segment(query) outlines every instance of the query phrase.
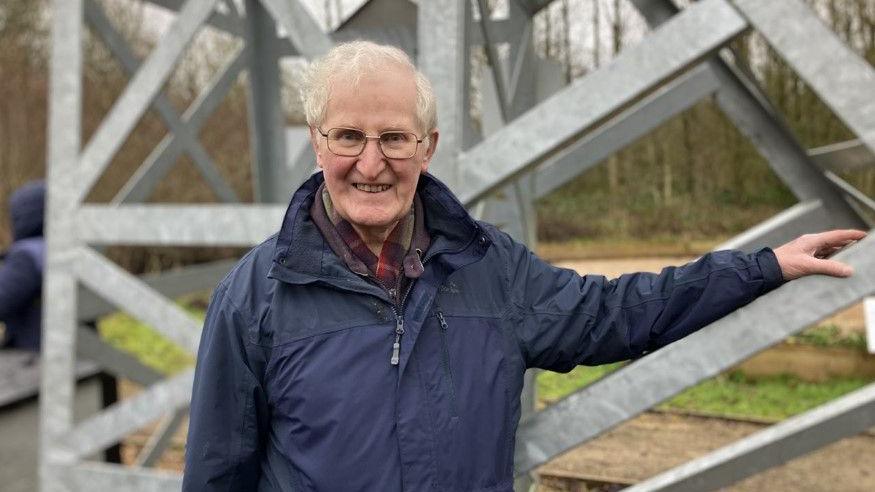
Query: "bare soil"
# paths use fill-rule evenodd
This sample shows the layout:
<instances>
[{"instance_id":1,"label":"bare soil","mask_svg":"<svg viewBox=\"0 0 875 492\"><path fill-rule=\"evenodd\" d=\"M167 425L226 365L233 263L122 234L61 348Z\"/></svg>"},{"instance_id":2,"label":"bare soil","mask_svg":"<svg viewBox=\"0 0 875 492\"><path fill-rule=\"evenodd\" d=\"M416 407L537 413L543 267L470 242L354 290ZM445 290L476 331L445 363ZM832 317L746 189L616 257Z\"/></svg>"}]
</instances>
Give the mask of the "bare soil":
<instances>
[{"instance_id":1,"label":"bare soil","mask_svg":"<svg viewBox=\"0 0 875 492\"><path fill-rule=\"evenodd\" d=\"M562 455L538 470L541 475L566 477L566 480L544 480L551 485L541 485L538 490L544 492L583 490L573 479L577 477L582 481L627 484L636 483L721 447L764 428L763 424L715 418L648 412L619 426L602 436ZM875 472L871 466L875 459L875 437L867 433L844 439L817 451L751 477L723 490L738 492L769 491L834 491L860 492L875 490Z\"/></svg>"}]
</instances>

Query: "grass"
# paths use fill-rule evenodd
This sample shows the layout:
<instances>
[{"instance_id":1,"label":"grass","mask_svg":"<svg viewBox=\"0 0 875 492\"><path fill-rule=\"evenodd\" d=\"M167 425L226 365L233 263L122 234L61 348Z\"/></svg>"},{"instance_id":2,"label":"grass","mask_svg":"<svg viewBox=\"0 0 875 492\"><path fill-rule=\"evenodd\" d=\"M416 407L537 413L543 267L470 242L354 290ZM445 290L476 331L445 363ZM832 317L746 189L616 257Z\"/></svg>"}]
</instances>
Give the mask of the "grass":
<instances>
[{"instance_id":1,"label":"grass","mask_svg":"<svg viewBox=\"0 0 875 492\"><path fill-rule=\"evenodd\" d=\"M662 404L657 408L771 420L779 420L804 412L864 386L871 381L861 378L838 378L819 383L806 382L789 375L751 378L737 370L702 382ZM538 395L543 404L553 402L619 368L623 364L613 364L608 366L590 367L579 367L566 374L544 372L538 375Z\"/></svg>"},{"instance_id":2,"label":"grass","mask_svg":"<svg viewBox=\"0 0 875 492\"><path fill-rule=\"evenodd\" d=\"M145 365L163 374L170 375L175 374L193 365L195 360L188 352L165 338L151 327L142 323L128 315L123 313L115 313L101 319L98 323L98 331L104 340L117 348L133 355ZM187 298L179 301L180 305L195 318L202 321L206 311L197 303Z\"/></svg>"},{"instance_id":3,"label":"grass","mask_svg":"<svg viewBox=\"0 0 875 492\"><path fill-rule=\"evenodd\" d=\"M843 332L838 326L831 324L825 324L806 329L798 334L788 338L786 343L808 345L817 347L828 348L844 348L867 352L867 341L864 332Z\"/></svg>"}]
</instances>

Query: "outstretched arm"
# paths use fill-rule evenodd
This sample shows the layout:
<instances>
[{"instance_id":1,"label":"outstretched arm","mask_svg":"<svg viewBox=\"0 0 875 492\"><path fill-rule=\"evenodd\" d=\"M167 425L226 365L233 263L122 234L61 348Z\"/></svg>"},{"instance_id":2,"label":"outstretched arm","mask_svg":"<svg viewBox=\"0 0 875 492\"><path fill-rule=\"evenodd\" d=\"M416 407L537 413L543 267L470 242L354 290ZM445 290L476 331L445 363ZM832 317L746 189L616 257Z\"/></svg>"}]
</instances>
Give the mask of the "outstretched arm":
<instances>
[{"instance_id":1,"label":"outstretched arm","mask_svg":"<svg viewBox=\"0 0 875 492\"><path fill-rule=\"evenodd\" d=\"M784 280L793 280L807 275L820 274L838 277L849 277L853 272L852 267L837 261L826 258L854 242L862 239L866 236L865 232L857 230L834 230L815 234L806 234L775 249L774 252L781 268Z\"/></svg>"}]
</instances>

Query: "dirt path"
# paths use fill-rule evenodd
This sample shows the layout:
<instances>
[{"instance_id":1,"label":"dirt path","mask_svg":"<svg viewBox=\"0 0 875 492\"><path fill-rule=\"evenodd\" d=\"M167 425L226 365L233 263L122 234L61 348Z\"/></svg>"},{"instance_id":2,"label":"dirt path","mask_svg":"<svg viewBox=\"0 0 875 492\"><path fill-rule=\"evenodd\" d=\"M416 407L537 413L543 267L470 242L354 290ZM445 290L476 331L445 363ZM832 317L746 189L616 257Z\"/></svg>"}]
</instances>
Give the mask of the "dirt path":
<instances>
[{"instance_id":1,"label":"dirt path","mask_svg":"<svg viewBox=\"0 0 875 492\"><path fill-rule=\"evenodd\" d=\"M764 425L711 418L659 413L645 413L602 436L561 456L538 470L542 474L566 477L599 477L603 480L624 483L636 483L762 429ZM819 492L824 491L875 491L875 473L870 465L875 462L875 437L869 434L861 434L838 442L785 464L749 478L726 489L734 492L773 491ZM551 480L549 485L542 485L539 492L553 492L574 489Z\"/></svg>"}]
</instances>

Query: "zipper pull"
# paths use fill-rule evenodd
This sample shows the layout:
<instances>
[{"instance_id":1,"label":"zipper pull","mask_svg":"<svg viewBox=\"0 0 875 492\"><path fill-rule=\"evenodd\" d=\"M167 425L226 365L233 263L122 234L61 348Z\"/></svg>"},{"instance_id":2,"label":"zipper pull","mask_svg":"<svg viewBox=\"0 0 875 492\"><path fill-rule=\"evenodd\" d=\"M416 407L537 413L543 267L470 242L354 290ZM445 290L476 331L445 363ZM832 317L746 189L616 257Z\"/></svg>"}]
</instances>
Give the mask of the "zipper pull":
<instances>
[{"instance_id":1,"label":"zipper pull","mask_svg":"<svg viewBox=\"0 0 875 492\"><path fill-rule=\"evenodd\" d=\"M400 361L400 343L401 337L404 333L403 322L403 318L399 317L398 316L397 320L395 332L395 340L393 344L392 353L390 361L390 365L398 365Z\"/></svg>"},{"instance_id":2,"label":"zipper pull","mask_svg":"<svg viewBox=\"0 0 875 492\"><path fill-rule=\"evenodd\" d=\"M439 309L436 313L438 320L440 325L443 330L447 330L448 326L442 313Z\"/></svg>"}]
</instances>

